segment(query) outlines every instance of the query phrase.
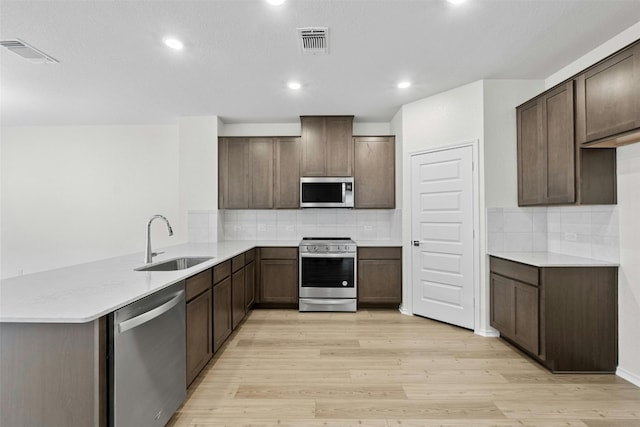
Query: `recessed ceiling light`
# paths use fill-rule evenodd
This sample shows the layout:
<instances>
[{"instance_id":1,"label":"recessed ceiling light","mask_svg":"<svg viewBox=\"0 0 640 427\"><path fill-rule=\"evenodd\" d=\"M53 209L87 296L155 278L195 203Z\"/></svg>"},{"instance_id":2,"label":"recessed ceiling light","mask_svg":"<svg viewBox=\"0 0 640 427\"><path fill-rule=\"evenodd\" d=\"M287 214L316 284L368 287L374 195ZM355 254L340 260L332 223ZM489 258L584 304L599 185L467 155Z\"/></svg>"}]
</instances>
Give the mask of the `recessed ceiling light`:
<instances>
[{"instance_id":1,"label":"recessed ceiling light","mask_svg":"<svg viewBox=\"0 0 640 427\"><path fill-rule=\"evenodd\" d=\"M285 1L286 0L265 0L270 4L276 6L282 5Z\"/></svg>"},{"instance_id":2,"label":"recessed ceiling light","mask_svg":"<svg viewBox=\"0 0 640 427\"><path fill-rule=\"evenodd\" d=\"M182 50L184 46L182 42L174 38L166 38L163 40L165 44L167 47L177 50Z\"/></svg>"},{"instance_id":3,"label":"recessed ceiling light","mask_svg":"<svg viewBox=\"0 0 640 427\"><path fill-rule=\"evenodd\" d=\"M408 81L404 81L399 83L398 83L397 87L401 89L403 89L407 88L411 86L411 83Z\"/></svg>"},{"instance_id":4,"label":"recessed ceiling light","mask_svg":"<svg viewBox=\"0 0 640 427\"><path fill-rule=\"evenodd\" d=\"M464 3L467 0L447 0L449 3L457 5L460 4Z\"/></svg>"},{"instance_id":5,"label":"recessed ceiling light","mask_svg":"<svg viewBox=\"0 0 640 427\"><path fill-rule=\"evenodd\" d=\"M301 84L297 82L289 82L288 85L289 88L293 90L299 90L301 88Z\"/></svg>"}]
</instances>

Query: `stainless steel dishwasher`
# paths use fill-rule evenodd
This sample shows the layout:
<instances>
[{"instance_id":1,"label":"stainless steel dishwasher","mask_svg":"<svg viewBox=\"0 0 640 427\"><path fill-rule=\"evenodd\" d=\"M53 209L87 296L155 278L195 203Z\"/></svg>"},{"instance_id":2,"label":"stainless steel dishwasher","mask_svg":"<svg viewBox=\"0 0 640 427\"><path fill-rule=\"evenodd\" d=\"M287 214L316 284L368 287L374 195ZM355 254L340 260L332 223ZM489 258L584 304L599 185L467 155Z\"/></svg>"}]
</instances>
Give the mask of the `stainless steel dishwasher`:
<instances>
[{"instance_id":1,"label":"stainless steel dishwasher","mask_svg":"<svg viewBox=\"0 0 640 427\"><path fill-rule=\"evenodd\" d=\"M109 346L109 374L110 400L109 425L119 427L164 426L186 398L186 344L185 285L183 281L164 289L116 311L110 315Z\"/></svg>"}]
</instances>

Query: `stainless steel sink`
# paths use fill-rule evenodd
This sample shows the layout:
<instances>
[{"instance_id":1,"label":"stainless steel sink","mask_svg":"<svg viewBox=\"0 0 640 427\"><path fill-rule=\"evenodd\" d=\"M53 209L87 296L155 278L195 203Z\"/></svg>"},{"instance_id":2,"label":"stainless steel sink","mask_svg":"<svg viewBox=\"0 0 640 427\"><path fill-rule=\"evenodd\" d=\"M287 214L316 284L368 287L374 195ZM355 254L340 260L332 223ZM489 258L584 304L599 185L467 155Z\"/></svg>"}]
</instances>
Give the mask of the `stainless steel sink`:
<instances>
[{"instance_id":1,"label":"stainless steel sink","mask_svg":"<svg viewBox=\"0 0 640 427\"><path fill-rule=\"evenodd\" d=\"M211 257L181 257L183 258L178 258L143 266L141 267L135 268L135 271L170 271L183 270L194 266L209 260L214 259Z\"/></svg>"}]
</instances>

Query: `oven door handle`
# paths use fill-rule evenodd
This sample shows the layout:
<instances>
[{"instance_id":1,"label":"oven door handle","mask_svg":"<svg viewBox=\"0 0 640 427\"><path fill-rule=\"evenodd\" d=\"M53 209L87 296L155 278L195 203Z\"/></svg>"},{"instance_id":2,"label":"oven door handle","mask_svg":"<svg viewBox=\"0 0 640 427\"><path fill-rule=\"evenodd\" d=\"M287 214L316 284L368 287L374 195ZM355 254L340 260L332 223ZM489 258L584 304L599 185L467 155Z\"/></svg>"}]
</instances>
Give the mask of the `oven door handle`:
<instances>
[{"instance_id":1,"label":"oven door handle","mask_svg":"<svg viewBox=\"0 0 640 427\"><path fill-rule=\"evenodd\" d=\"M355 253L301 253L300 256L302 258L357 258Z\"/></svg>"}]
</instances>

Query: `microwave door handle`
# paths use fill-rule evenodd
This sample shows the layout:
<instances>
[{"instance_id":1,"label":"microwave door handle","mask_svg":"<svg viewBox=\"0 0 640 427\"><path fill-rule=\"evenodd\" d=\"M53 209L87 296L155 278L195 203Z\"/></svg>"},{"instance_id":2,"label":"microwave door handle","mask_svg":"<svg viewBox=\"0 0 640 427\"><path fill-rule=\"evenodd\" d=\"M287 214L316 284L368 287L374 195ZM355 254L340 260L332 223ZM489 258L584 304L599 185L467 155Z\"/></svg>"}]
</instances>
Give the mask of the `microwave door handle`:
<instances>
[{"instance_id":1,"label":"microwave door handle","mask_svg":"<svg viewBox=\"0 0 640 427\"><path fill-rule=\"evenodd\" d=\"M342 203L346 203L346 184L344 181L342 184Z\"/></svg>"}]
</instances>

